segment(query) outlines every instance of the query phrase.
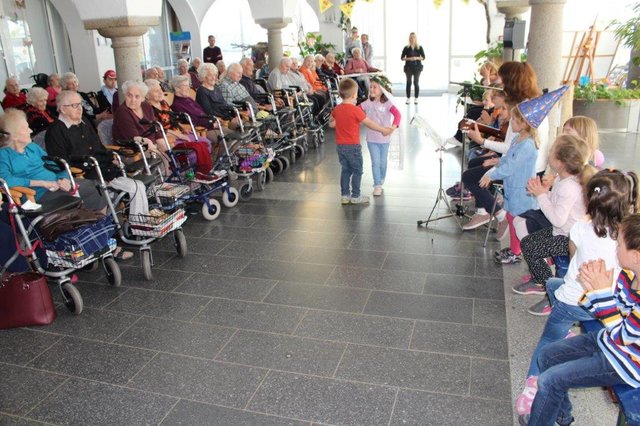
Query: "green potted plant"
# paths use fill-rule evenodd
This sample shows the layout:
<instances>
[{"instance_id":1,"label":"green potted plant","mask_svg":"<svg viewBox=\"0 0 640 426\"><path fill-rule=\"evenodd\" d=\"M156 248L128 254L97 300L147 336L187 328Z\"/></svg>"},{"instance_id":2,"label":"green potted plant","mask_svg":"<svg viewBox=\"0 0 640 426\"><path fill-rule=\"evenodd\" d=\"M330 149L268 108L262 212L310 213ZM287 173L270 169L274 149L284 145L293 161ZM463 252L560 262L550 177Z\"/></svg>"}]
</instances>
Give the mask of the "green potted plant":
<instances>
[{"instance_id":1,"label":"green potted plant","mask_svg":"<svg viewBox=\"0 0 640 426\"><path fill-rule=\"evenodd\" d=\"M583 115L593 118L601 131L638 131L640 112L640 88L636 85L630 88L609 85L606 81L575 85L573 109L574 115Z\"/></svg>"}]
</instances>

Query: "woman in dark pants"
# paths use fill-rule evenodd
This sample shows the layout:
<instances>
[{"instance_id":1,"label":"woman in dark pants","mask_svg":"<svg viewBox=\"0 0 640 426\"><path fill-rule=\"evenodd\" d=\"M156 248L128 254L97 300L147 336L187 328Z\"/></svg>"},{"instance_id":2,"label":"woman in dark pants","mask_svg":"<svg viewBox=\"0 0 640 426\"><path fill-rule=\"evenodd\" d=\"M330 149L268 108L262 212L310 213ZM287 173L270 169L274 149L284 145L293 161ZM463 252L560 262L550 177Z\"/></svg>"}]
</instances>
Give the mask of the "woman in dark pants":
<instances>
[{"instance_id":1,"label":"woman in dark pants","mask_svg":"<svg viewBox=\"0 0 640 426\"><path fill-rule=\"evenodd\" d=\"M407 97L406 104L410 103L411 85L411 81L413 77L414 93L415 98L414 103L417 104L419 95L419 78L423 68L422 62L425 58L424 50L418 43L416 34L412 32L409 37L409 44L402 50L401 60L405 61L404 70L406 77L406 93Z\"/></svg>"}]
</instances>

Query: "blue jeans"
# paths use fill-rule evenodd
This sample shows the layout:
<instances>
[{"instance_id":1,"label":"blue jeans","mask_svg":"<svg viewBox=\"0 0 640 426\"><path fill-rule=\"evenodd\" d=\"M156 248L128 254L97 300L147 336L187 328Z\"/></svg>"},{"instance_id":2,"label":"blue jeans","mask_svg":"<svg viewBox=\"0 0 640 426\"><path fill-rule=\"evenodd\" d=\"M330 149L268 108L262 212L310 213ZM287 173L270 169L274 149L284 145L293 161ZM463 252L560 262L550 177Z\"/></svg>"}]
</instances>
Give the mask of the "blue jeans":
<instances>
[{"instance_id":1,"label":"blue jeans","mask_svg":"<svg viewBox=\"0 0 640 426\"><path fill-rule=\"evenodd\" d=\"M377 143L367 142L368 147L371 159L374 184L374 186L382 186L386 176L389 143Z\"/></svg>"},{"instance_id":2,"label":"blue jeans","mask_svg":"<svg viewBox=\"0 0 640 426\"><path fill-rule=\"evenodd\" d=\"M344 145L336 144L338 157L341 167L341 177L340 181L341 187L341 196L346 197L351 196L352 198L356 198L360 196L360 189L361 179L363 172L363 160L361 148L361 145Z\"/></svg>"},{"instance_id":3,"label":"blue jeans","mask_svg":"<svg viewBox=\"0 0 640 426\"><path fill-rule=\"evenodd\" d=\"M546 289L552 308L539 341L533 353L527 375L527 377L534 376L538 376L540 372L539 363L539 359L541 352L545 346L553 342L564 339L568 332L575 322L590 320L594 318L590 313L579 306L569 305L555 299L554 292L558 288L564 283L564 279L554 278L549 278L546 283Z\"/></svg>"},{"instance_id":4,"label":"blue jeans","mask_svg":"<svg viewBox=\"0 0 640 426\"><path fill-rule=\"evenodd\" d=\"M556 421L561 425L570 424L572 417L571 413L572 407L567 391L572 388L582 388L617 385L624 382L607 360L597 343L597 331L554 342L545 346L540 353L539 362L542 372L537 381L538 389L533 403L528 426L539 426L554 425Z\"/></svg>"}]
</instances>

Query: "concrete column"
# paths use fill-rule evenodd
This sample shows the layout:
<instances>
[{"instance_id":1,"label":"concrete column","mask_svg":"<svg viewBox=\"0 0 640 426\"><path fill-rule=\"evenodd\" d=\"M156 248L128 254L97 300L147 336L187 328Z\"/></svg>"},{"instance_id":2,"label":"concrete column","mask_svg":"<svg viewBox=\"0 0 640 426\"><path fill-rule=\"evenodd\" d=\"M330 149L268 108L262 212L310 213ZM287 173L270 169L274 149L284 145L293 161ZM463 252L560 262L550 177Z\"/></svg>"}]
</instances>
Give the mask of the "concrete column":
<instances>
[{"instance_id":1,"label":"concrete column","mask_svg":"<svg viewBox=\"0 0 640 426\"><path fill-rule=\"evenodd\" d=\"M130 80L142 80L140 65L140 52L141 48L140 37L148 31L148 27L158 25L159 21L159 17L124 17L120 18L110 18L84 21L85 29L95 29L103 36L111 39L114 52L114 57L118 83L118 87L122 87L123 82ZM121 103L124 101L124 94L119 90L119 99Z\"/></svg>"},{"instance_id":2,"label":"concrete column","mask_svg":"<svg viewBox=\"0 0 640 426\"><path fill-rule=\"evenodd\" d=\"M501 13L505 14L505 20L510 20L515 19L522 20L522 15L529 10L529 4L528 0L498 0L496 3L497 10ZM520 57L523 51L522 49L518 49L504 48L503 53L503 61L520 61Z\"/></svg>"},{"instance_id":3,"label":"concrete column","mask_svg":"<svg viewBox=\"0 0 640 426\"><path fill-rule=\"evenodd\" d=\"M264 20L256 21L259 25L266 29L267 29L268 43L269 63L268 61L269 70L273 70L278 67L279 62L283 55L282 34L282 29L286 27L291 22L291 18L284 18L282 19Z\"/></svg>"},{"instance_id":4,"label":"concrete column","mask_svg":"<svg viewBox=\"0 0 640 426\"><path fill-rule=\"evenodd\" d=\"M528 62L536 72L540 89L547 88L551 91L559 87L562 80L562 57L563 10L566 0L528 0L531 7L531 22L528 41ZM554 141L560 125L560 113L556 105L549 114L549 140ZM564 110L566 115L569 105L565 105Z\"/></svg>"}]
</instances>

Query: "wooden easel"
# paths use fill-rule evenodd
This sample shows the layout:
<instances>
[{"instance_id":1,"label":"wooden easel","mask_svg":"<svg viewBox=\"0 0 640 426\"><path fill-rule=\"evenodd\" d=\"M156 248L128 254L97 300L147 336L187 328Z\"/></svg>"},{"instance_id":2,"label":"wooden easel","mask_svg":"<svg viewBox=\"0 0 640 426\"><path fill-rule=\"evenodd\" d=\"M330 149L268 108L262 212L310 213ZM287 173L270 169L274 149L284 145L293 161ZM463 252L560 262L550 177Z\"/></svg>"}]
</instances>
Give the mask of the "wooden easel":
<instances>
[{"instance_id":1,"label":"wooden easel","mask_svg":"<svg viewBox=\"0 0 640 426\"><path fill-rule=\"evenodd\" d=\"M579 33L575 32L569 54L569 59L565 68L563 83L565 84L572 81L577 84L581 75L585 75L589 76L592 81L595 80L595 65L594 63L595 55L600 38L601 32L595 30L595 19L594 22L589 28L589 30L583 33L580 41L574 55L574 47ZM571 80L574 73L574 69L576 69L575 79ZM587 62L585 73L583 74L583 69Z\"/></svg>"}]
</instances>

